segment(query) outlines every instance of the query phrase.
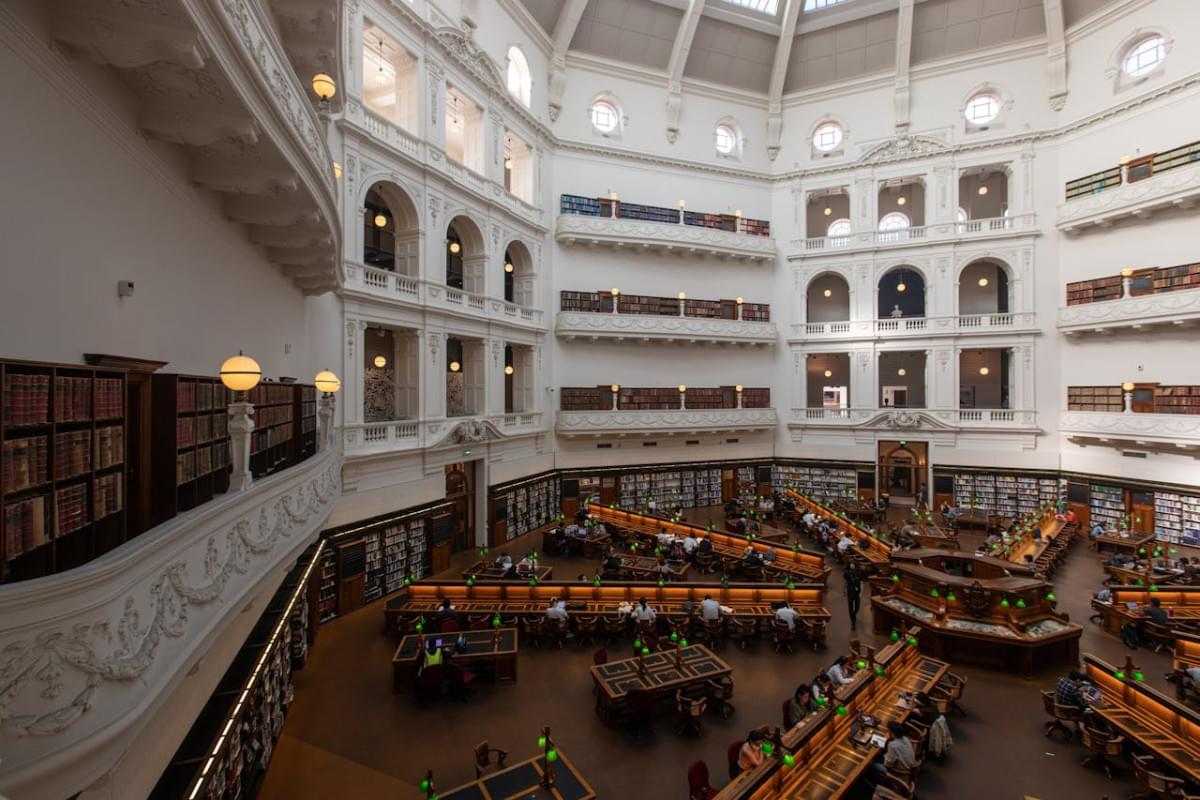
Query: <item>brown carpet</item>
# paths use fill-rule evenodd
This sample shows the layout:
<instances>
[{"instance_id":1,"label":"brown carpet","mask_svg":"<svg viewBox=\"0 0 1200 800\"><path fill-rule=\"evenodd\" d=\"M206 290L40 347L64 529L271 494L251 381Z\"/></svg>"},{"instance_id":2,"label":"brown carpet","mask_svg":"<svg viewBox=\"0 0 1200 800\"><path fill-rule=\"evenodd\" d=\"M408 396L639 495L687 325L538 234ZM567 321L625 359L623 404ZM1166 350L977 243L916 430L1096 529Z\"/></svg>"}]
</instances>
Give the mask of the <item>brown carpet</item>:
<instances>
[{"instance_id":1,"label":"brown carpet","mask_svg":"<svg viewBox=\"0 0 1200 800\"><path fill-rule=\"evenodd\" d=\"M591 647L521 651L517 684L483 685L470 701L420 709L408 695L392 695L390 658L395 644L382 635L382 603L377 603L323 626L307 666L295 676L296 696L260 794L264 800L303 800L338 796L360 798L419 798L418 784L427 769L434 770L436 784L442 792L474 778L471 750L482 739L509 751L513 762L533 756L540 727L549 724L556 740L602 798L686 798L686 770L694 760L705 760L717 788L726 783L725 748L759 724L780 725L780 705L799 682L806 682L847 646L849 631L841 573L833 571L825 600L833 615L829 651L815 653L802 647L793 655L777 655L765 644L744 653L726 646L719 653L734 668L736 712L727 722L712 714L705 719L703 738L683 738L676 733L673 713L664 712L655 719L653 733L636 743L629 734L603 726L594 713L590 679ZM963 703L968 716L950 718L955 745L948 759L924 768L917 791L923 798L1020 798L1028 794L1046 800L1124 798L1138 791L1128 761L1113 781L1078 764L1087 753L1081 745L1043 738L1040 688L1049 688L1064 669L1044 673L1033 680L982 669L954 667L970 679ZM1097 555L1078 542L1053 580L1060 608L1085 627L1080 649L1120 664L1127 653L1120 641L1087 622L1090 596L1104 577ZM1149 683L1165 690L1170 657L1141 650L1134 654ZM560 580L591 571L593 564L579 559L553 562ZM862 641L873 644L866 591L858 630ZM706 523L718 518L720 509L692 511L690 519ZM463 552L445 575L455 575L476 556ZM541 543L516 540L509 549L518 555ZM966 534L962 545L973 548L978 538Z\"/></svg>"}]
</instances>

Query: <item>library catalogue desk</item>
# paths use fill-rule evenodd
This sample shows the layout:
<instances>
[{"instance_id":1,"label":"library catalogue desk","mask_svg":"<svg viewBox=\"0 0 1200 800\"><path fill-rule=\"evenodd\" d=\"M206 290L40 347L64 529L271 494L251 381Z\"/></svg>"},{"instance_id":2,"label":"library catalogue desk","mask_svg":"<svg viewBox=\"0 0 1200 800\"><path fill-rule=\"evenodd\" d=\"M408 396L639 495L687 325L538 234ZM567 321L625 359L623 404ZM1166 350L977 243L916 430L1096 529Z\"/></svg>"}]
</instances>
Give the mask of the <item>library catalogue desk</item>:
<instances>
[{"instance_id":1,"label":"library catalogue desk","mask_svg":"<svg viewBox=\"0 0 1200 800\"><path fill-rule=\"evenodd\" d=\"M645 691L659 696L673 694L677 690L717 680L732 674L732 668L703 645L690 645L686 647L672 647L645 655L639 655L590 667L597 694L597 713L606 721L610 719L613 707L626 699L630 693Z\"/></svg>"},{"instance_id":2,"label":"library catalogue desk","mask_svg":"<svg viewBox=\"0 0 1200 800\"><path fill-rule=\"evenodd\" d=\"M541 785L547 769L545 756L539 755L436 796L443 800L507 800L519 798L525 800L592 800L598 796L582 775L562 751L556 748L556 760L550 768L553 776L553 785L549 787Z\"/></svg>"},{"instance_id":3,"label":"library catalogue desk","mask_svg":"<svg viewBox=\"0 0 1200 800\"><path fill-rule=\"evenodd\" d=\"M398 693L411 688L415 685L423 650L431 642L442 641L448 661L473 671L492 675L496 681L507 680L516 681L518 644L517 628L501 628L484 631L467 631L459 633L436 633L407 635L402 638L393 656L393 692ZM459 648L460 636L464 647Z\"/></svg>"}]
</instances>

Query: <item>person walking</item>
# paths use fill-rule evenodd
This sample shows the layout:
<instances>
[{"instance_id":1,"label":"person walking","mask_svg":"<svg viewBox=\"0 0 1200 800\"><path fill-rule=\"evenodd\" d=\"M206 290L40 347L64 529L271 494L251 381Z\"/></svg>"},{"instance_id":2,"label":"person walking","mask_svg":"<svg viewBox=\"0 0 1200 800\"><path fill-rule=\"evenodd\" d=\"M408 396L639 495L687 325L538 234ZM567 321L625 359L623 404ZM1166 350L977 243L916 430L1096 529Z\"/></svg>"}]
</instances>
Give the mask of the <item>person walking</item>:
<instances>
[{"instance_id":1,"label":"person walking","mask_svg":"<svg viewBox=\"0 0 1200 800\"><path fill-rule=\"evenodd\" d=\"M852 562L845 572L845 588L848 606L848 611L852 629L857 629L857 616L860 608L862 583L861 576Z\"/></svg>"}]
</instances>

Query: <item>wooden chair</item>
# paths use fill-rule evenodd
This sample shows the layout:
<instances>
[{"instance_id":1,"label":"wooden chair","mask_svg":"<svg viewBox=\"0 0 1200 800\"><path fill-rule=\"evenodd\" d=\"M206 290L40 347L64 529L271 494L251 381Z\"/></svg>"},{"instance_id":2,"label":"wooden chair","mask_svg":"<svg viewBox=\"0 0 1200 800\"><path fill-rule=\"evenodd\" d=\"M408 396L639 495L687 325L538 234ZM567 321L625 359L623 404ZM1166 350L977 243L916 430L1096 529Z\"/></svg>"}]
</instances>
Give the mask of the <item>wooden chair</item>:
<instances>
[{"instance_id":1,"label":"wooden chair","mask_svg":"<svg viewBox=\"0 0 1200 800\"><path fill-rule=\"evenodd\" d=\"M717 790L711 786L708 767L702 759L693 763L688 769L687 776L689 791L689 800L710 800L717 795Z\"/></svg>"},{"instance_id":2,"label":"wooden chair","mask_svg":"<svg viewBox=\"0 0 1200 800\"><path fill-rule=\"evenodd\" d=\"M718 710L723 719L728 719L736 709L730 701L733 695L734 684L732 678L727 675L717 679L711 679L706 682L705 687L706 695L710 704Z\"/></svg>"},{"instance_id":3,"label":"wooden chair","mask_svg":"<svg viewBox=\"0 0 1200 800\"><path fill-rule=\"evenodd\" d=\"M652 692L642 689L638 689L629 692L626 696L626 701L614 709L613 719L618 724L632 729L635 739L642 740L644 733L651 730L651 719L654 708L655 698Z\"/></svg>"},{"instance_id":4,"label":"wooden chair","mask_svg":"<svg viewBox=\"0 0 1200 800\"><path fill-rule=\"evenodd\" d=\"M691 732L698 737L702 736L701 718L707 709L708 702L707 697L692 698L684 695L682 689L677 689L675 694L676 708L678 720L678 730L681 735Z\"/></svg>"},{"instance_id":5,"label":"wooden chair","mask_svg":"<svg viewBox=\"0 0 1200 800\"><path fill-rule=\"evenodd\" d=\"M543 641L543 637L545 621L545 616L537 615L539 616L528 616L521 619L521 630L522 638L531 645L535 647L540 647Z\"/></svg>"},{"instance_id":6,"label":"wooden chair","mask_svg":"<svg viewBox=\"0 0 1200 800\"><path fill-rule=\"evenodd\" d=\"M745 618L729 617L726 622L726 628L729 638L743 651L759 638L759 625L758 620L751 618Z\"/></svg>"},{"instance_id":7,"label":"wooden chair","mask_svg":"<svg viewBox=\"0 0 1200 800\"><path fill-rule=\"evenodd\" d=\"M948 704L948 708L942 712L945 713L951 709L956 711L962 716L966 715L959 701L963 698L968 677L947 672L934 688L930 695L936 699L944 699Z\"/></svg>"},{"instance_id":8,"label":"wooden chair","mask_svg":"<svg viewBox=\"0 0 1200 800\"><path fill-rule=\"evenodd\" d=\"M507 751L490 747L488 741L484 740L474 747L474 763L477 779L488 773L503 770L505 766L505 761L508 755Z\"/></svg>"},{"instance_id":9,"label":"wooden chair","mask_svg":"<svg viewBox=\"0 0 1200 800\"><path fill-rule=\"evenodd\" d=\"M1064 705L1057 703L1055 691L1051 690L1042 691L1044 711L1053 718L1044 724L1044 735L1049 738L1056 730L1065 733L1067 742L1074 738L1075 732L1064 723L1073 723L1077 732L1083 717L1083 711L1080 707L1071 705Z\"/></svg>"},{"instance_id":10,"label":"wooden chair","mask_svg":"<svg viewBox=\"0 0 1200 800\"><path fill-rule=\"evenodd\" d=\"M552 620L544 617L541 626L541 635L544 642L557 648L561 649L568 633L568 625L566 620Z\"/></svg>"},{"instance_id":11,"label":"wooden chair","mask_svg":"<svg viewBox=\"0 0 1200 800\"><path fill-rule=\"evenodd\" d=\"M1092 753L1080 762L1084 767L1099 766L1104 772L1111 781L1115 766L1109 758L1121 755L1125 742L1124 736L1111 734L1106 731L1091 727L1085 721L1081 727L1082 743Z\"/></svg>"},{"instance_id":12,"label":"wooden chair","mask_svg":"<svg viewBox=\"0 0 1200 800\"><path fill-rule=\"evenodd\" d=\"M697 571L703 574L709 574L715 571L716 559L716 555L711 552L697 552L694 557L695 565Z\"/></svg>"},{"instance_id":13,"label":"wooden chair","mask_svg":"<svg viewBox=\"0 0 1200 800\"><path fill-rule=\"evenodd\" d=\"M796 635L794 629L788 627L788 625L780 620L774 620L771 627L772 637L772 642L776 652L783 652L792 653Z\"/></svg>"},{"instance_id":14,"label":"wooden chair","mask_svg":"<svg viewBox=\"0 0 1200 800\"><path fill-rule=\"evenodd\" d=\"M701 641L711 649L716 650L719 646L724 635L725 622L719 617L717 620L706 620L702 621L700 630L698 635Z\"/></svg>"},{"instance_id":15,"label":"wooden chair","mask_svg":"<svg viewBox=\"0 0 1200 800\"><path fill-rule=\"evenodd\" d=\"M578 644L582 647L586 644L595 644L600 635L600 617L596 615L580 615L575 617L576 625L576 630L575 632Z\"/></svg>"},{"instance_id":16,"label":"wooden chair","mask_svg":"<svg viewBox=\"0 0 1200 800\"><path fill-rule=\"evenodd\" d=\"M1160 770L1161 766L1153 756L1149 754L1142 755L1132 754L1135 778L1147 790L1134 796L1129 800L1157 800L1183 798L1185 782L1182 778L1166 774Z\"/></svg>"},{"instance_id":17,"label":"wooden chair","mask_svg":"<svg viewBox=\"0 0 1200 800\"><path fill-rule=\"evenodd\" d=\"M727 761L729 778L732 782L741 773L741 769L738 764L741 750L744 744L744 740L736 740L727 746Z\"/></svg>"},{"instance_id":18,"label":"wooden chair","mask_svg":"<svg viewBox=\"0 0 1200 800\"><path fill-rule=\"evenodd\" d=\"M626 630L626 623L625 619L616 615L611 616L606 616L601 618L601 627L605 644L610 645L618 644L623 640Z\"/></svg>"},{"instance_id":19,"label":"wooden chair","mask_svg":"<svg viewBox=\"0 0 1200 800\"><path fill-rule=\"evenodd\" d=\"M1153 647L1155 653L1173 649L1175 638L1171 627L1146 621L1142 630L1142 638L1146 646Z\"/></svg>"}]
</instances>

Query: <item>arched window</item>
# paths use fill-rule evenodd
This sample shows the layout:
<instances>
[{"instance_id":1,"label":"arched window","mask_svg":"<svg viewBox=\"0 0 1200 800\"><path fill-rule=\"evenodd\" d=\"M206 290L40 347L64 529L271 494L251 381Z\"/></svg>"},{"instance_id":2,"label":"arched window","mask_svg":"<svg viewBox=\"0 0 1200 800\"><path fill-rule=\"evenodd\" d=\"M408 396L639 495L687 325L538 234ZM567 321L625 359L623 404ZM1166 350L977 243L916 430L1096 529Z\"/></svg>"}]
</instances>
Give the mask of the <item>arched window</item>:
<instances>
[{"instance_id":1,"label":"arched window","mask_svg":"<svg viewBox=\"0 0 1200 800\"><path fill-rule=\"evenodd\" d=\"M833 221L828 227L826 236L830 240L829 244L834 247L838 247L848 245L848 238L851 232L851 223L849 219L844 218Z\"/></svg>"},{"instance_id":2,"label":"arched window","mask_svg":"<svg viewBox=\"0 0 1200 800\"><path fill-rule=\"evenodd\" d=\"M602 134L611 134L618 130L620 123L620 111L612 100L602 98L594 101L590 109L590 117L593 127Z\"/></svg>"},{"instance_id":3,"label":"arched window","mask_svg":"<svg viewBox=\"0 0 1200 800\"><path fill-rule=\"evenodd\" d=\"M978 126L986 125L996 119L1000 113L1001 105L999 98L993 93L989 91L984 91L973 96L968 100L963 113L968 123Z\"/></svg>"},{"instance_id":4,"label":"arched window","mask_svg":"<svg viewBox=\"0 0 1200 800\"><path fill-rule=\"evenodd\" d=\"M1163 37L1158 35L1153 35L1139 41L1128 50L1122 62L1122 68L1125 74L1131 77L1140 77L1148 74L1160 65L1166 56L1166 46Z\"/></svg>"},{"instance_id":5,"label":"arched window","mask_svg":"<svg viewBox=\"0 0 1200 800\"><path fill-rule=\"evenodd\" d=\"M531 95L532 79L527 60L519 47L513 46L508 49L507 60L507 88L510 94L527 107L531 104Z\"/></svg>"},{"instance_id":6,"label":"arched window","mask_svg":"<svg viewBox=\"0 0 1200 800\"><path fill-rule=\"evenodd\" d=\"M890 212L879 221L879 229L880 233L879 240L883 242L891 242L900 241L907 238L910 221L908 216L901 212Z\"/></svg>"},{"instance_id":7,"label":"arched window","mask_svg":"<svg viewBox=\"0 0 1200 800\"><path fill-rule=\"evenodd\" d=\"M827 121L817 127L813 135L813 147L822 152L831 152L835 150L841 145L844 135L841 125L833 121Z\"/></svg>"}]
</instances>

